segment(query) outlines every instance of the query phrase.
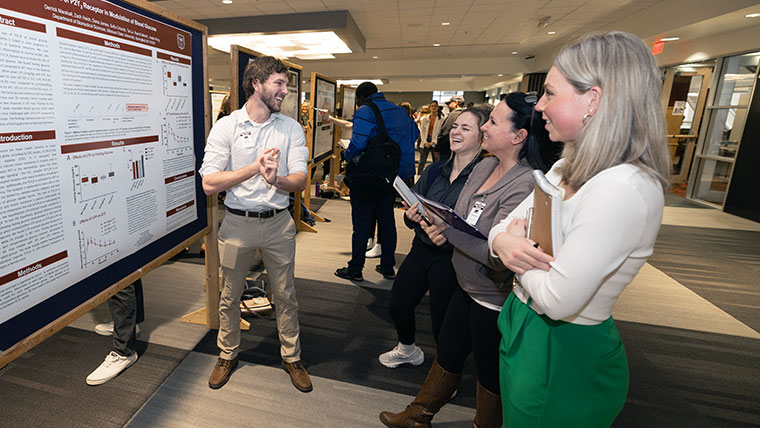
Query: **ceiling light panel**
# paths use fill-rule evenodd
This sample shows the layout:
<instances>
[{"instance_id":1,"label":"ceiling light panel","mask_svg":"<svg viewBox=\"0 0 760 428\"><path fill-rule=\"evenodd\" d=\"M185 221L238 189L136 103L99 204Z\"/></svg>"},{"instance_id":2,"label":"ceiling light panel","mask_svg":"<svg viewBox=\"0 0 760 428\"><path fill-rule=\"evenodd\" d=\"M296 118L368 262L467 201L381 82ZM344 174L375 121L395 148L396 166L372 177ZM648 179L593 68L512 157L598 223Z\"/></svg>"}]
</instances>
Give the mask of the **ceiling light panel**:
<instances>
[{"instance_id":1,"label":"ceiling light panel","mask_svg":"<svg viewBox=\"0 0 760 428\"><path fill-rule=\"evenodd\" d=\"M317 32L278 34L250 34L216 35L208 37L208 43L212 48L229 53L231 45L239 45L258 52L284 59L294 57L301 59L333 59L335 54L353 53L344 42L332 31L326 32Z\"/></svg>"}]
</instances>

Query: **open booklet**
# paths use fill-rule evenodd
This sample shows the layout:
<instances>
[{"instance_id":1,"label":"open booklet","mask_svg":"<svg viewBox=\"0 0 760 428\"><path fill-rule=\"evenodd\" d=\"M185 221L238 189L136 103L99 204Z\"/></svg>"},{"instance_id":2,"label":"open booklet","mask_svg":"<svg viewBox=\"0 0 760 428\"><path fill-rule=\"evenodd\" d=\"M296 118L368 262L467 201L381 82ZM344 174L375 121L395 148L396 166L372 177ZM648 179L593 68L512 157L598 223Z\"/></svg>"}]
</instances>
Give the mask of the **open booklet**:
<instances>
[{"instance_id":1,"label":"open booklet","mask_svg":"<svg viewBox=\"0 0 760 428\"><path fill-rule=\"evenodd\" d=\"M531 240L539 244L542 249L548 254L554 256L559 250L563 242L563 236L561 228L561 212L563 197L563 191L559 188L548 181L542 171L534 169L533 174L535 180L533 206L529 211L528 218L528 228L527 233Z\"/></svg>"},{"instance_id":2,"label":"open booklet","mask_svg":"<svg viewBox=\"0 0 760 428\"><path fill-rule=\"evenodd\" d=\"M456 229L481 239L487 239L487 236L461 218L452 208L440 203L428 199L415 192L403 183L403 182L398 176L394 182L394 187L408 205L411 206L417 202L421 202L420 206L420 212L425 218L428 214L427 211L434 213L450 226Z\"/></svg>"}]
</instances>

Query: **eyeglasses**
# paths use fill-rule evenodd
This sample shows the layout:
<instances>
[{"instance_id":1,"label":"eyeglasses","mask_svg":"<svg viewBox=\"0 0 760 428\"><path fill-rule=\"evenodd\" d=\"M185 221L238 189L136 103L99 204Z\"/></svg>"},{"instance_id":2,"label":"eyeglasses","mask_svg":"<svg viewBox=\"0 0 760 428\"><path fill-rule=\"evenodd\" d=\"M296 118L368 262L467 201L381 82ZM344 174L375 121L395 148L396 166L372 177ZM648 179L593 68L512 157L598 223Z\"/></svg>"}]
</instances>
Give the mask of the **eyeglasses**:
<instances>
[{"instance_id":1,"label":"eyeglasses","mask_svg":"<svg viewBox=\"0 0 760 428\"><path fill-rule=\"evenodd\" d=\"M538 99L537 92L535 91L531 91L526 93L524 100L526 103L531 104L533 105L531 113L530 128L532 130L533 123L533 119L535 114L535 107Z\"/></svg>"}]
</instances>

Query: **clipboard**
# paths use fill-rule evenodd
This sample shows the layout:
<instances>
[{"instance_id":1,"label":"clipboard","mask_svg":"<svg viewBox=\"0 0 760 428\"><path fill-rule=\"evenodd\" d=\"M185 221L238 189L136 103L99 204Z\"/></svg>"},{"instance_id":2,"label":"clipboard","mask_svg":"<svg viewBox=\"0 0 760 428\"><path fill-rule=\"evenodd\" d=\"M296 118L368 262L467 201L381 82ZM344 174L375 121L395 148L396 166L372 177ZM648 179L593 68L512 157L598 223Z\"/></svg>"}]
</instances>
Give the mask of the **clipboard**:
<instances>
[{"instance_id":1,"label":"clipboard","mask_svg":"<svg viewBox=\"0 0 760 428\"><path fill-rule=\"evenodd\" d=\"M534 188L534 193L533 206L528 216L528 227L527 234L531 240L538 243L547 254L554 256L561 246L563 242L563 236L561 228L561 212L563 197L563 193L561 189L549 182L541 170L533 170L533 176L535 181Z\"/></svg>"},{"instance_id":2,"label":"clipboard","mask_svg":"<svg viewBox=\"0 0 760 428\"><path fill-rule=\"evenodd\" d=\"M399 194L409 207L413 206L415 203L419 203L418 209L423 218L426 218L427 214L423 205L418 198L415 192L408 187L398 175L393 182L393 186L397 192Z\"/></svg>"},{"instance_id":3,"label":"clipboard","mask_svg":"<svg viewBox=\"0 0 760 428\"><path fill-rule=\"evenodd\" d=\"M427 199L416 193L415 194L426 208L426 209L437 215L450 226L456 229L478 238L487 240L487 236L473 226L468 223L455 212L452 208L440 203Z\"/></svg>"}]
</instances>

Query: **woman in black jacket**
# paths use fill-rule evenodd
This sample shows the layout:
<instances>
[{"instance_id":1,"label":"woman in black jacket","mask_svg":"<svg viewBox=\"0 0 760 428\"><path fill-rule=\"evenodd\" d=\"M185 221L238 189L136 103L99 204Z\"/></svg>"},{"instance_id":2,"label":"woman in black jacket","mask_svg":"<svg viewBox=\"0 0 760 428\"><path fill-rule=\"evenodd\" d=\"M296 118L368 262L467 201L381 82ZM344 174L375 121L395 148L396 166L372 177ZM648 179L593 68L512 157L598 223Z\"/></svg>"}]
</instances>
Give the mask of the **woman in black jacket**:
<instances>
[{"instance_id":1,"label":"woman in black jacket","mask_svg":"<svg viewBox=\"0 0 760 428\"><path fill-rule=\"evenodd\" d=\"M407 226L415 229L415 237L410 251L399 269L392 288L389 310L397 331L399 342L395 348L378 356L380 363L391 369L405 363L416 365L422 364L424 357L422 350L415 345L415 332L416 326L414 310L424 295L429 291L433 333L436 342L451 295L458 286L451 260L453 248L450 244L436 246L419 226L420 216L416 205L407 209L404 220ZM480 128L488 119L491 109L488 105L468 108L458 117L450 133L452 157L432 164L424 171L413 188L417 193L429 199L453 207L474 165L480 160L482 135Z\"/></svg>"}]
</instances>

